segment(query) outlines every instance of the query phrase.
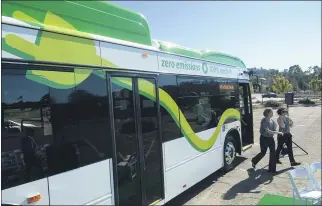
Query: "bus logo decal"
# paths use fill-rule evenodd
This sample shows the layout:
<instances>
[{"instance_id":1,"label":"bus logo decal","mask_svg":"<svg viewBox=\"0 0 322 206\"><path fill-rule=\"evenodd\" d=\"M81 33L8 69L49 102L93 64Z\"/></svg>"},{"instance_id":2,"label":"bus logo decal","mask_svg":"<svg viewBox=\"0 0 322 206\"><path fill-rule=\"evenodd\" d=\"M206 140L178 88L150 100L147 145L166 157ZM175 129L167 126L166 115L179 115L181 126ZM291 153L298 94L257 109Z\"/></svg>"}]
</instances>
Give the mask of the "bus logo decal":
<instances>
[{"instance_id":1,"label":"bus logo decal","mask_svg":"<svg viewBox=\"0 0 322 206\"><path fill-rule=\"evenodd\" d=\"M209 73L208 72L208 67L206 63L203 63L202 65L202 69L205 74Z\"/></svg>"}]
</instances>

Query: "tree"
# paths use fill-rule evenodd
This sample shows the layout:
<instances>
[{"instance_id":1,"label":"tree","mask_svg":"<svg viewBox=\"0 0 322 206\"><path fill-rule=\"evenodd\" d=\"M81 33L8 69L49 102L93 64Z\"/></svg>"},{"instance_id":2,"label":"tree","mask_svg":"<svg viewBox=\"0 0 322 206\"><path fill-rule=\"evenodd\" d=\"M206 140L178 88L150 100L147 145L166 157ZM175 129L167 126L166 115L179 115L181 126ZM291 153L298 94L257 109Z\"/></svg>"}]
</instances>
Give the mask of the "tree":
<instances>
[{"instance_id":1,"label":"tree","mask_svg":"<svg viewBox=\"0 0 322 206\"><path fill-rule=\"evenodd\" d=\"M262 78L262 77L266 79L265 83L266 83L269 89L271 89L274 80L274 76L278 76L279 75L285 77L292 85L294 91L305 90L309 90L310 88L310 82L316 74L321 80L322 71L321 73L321 66L310 66L310 67L306 69L301 70L303 69L298 65L294 65L287 69L282 70L284 71L280 71L273 69L256 68L251 68L252 71L253 69L254 74L251 78L255 92L256 92L257 86L256 81L257 83L257 79Z\"/></svg>"},{"instance_id":2,"label":"tree","mask_svg":"<svg viewBox=\"0 0 322 206\"><path fill-rule=\"evenodd\" d=\"M312 66L314 67L309 67L307 71L308 71L308 75L312 75L310 76L313 77L317 75L319 77L321 77L321 67L317 66Z\"/></svg>"},{"instance_id":3,"label":"tree","mask_svg":"<svg viewBox=\"0 0 322 206\"><path fill-rule=\"evenodd\" d=\"M309 83L311 90L313 90L314 93L321 93L322 85L322 80L317 77L319 76L315 75L311 81Z\"/></svg>"},{"instance_id":4,"label":"tree","mask_svg":"<svg viewBox=\"0 0 322 206\"><path fill-rule=\"evenodd\" d=\"M294 89L297 91L299 89L304 90L307 86L304 81L304 78L303 80L304 73L302 69L299 65L294 65L290 67L288 71L288 80L290 80Z\"/></svg>"},{"instance_id":5,"label":"tree","mask_svg":"<svg viewBox=\"0 0 322 206\"><path fill-rule=\"evenodd\" d=\"M292 90L292 85L287 79L283 77L278 75L278 76L275 77L273 81L272 88L275 92L280 93L284 93L288 92Z\"/></svg>"}]
</instances>

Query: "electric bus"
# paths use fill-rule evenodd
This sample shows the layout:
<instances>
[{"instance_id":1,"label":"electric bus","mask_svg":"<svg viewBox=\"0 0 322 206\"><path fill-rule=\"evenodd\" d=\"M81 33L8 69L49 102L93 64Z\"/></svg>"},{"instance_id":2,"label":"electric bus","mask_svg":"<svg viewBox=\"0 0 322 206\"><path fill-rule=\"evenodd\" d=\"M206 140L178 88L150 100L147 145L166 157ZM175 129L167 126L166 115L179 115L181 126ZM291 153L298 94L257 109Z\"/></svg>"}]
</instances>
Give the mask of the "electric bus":
<instances>
[{"instance_id":1,"label":"electric bus","mask_svg":"<svg viewBox=\"0 0 322 206\"><path fill-rule=\"evenodd\" d=\"M148 23L142 14L106 2L92 1L13 1L2 1L2 27L1 82L2 103L1 170L2 204L13 205L162 205L182 193L214 172L221 169L228 171L236 167L236 157L253 145L253 120L249 73L243 61L236 57L211 50L195 50L152 38Z\"/></svg>"}]
</instances>

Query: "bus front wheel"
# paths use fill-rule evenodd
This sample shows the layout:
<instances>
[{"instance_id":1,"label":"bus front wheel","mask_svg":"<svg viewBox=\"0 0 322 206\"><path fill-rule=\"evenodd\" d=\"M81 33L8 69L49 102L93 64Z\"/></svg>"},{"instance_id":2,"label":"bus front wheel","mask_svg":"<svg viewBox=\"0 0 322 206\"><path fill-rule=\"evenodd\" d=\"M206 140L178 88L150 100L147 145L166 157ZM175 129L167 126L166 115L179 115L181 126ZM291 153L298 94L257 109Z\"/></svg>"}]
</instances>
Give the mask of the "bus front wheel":
<instances>
[{"instance_id":1,"label":"bus front wheel","mask_svg":"<svg viewBox=\"0 0 322 206\"><path fill-rule=\"evenodd\" d=\"M234 168L234 167L236 160L236 144L237 146L235 139L231 136L227 136L225 140L225 142L223 152L224 168L223 168L225 172L227 172Z\"/></svg>"}]
</instances>

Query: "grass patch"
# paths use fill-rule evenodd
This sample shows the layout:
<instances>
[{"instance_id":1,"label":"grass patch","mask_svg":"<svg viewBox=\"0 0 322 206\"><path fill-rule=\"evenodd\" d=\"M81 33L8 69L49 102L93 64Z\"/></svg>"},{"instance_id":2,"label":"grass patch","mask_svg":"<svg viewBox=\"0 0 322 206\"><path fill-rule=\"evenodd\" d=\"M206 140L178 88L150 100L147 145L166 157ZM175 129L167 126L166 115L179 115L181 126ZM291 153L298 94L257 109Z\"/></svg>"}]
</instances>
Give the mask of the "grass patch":
<instances>
[{"instance_id":1,"label":"grass patch","mask_svg":"<svg viewBox=\"0 0 322 206\"><path fill-rule=\"evenodd\" d=\"M302 99L298 101L299 104L312 105L316 104L315 103L315 102L311 100L306 98L307 99Z\"/></svg>"},{"instance_id":2,"label":"grass patch","mask_svg":"<svg viewBox=\"0 0 322 206\"><path fill-rule=\"evenodd\" d=\"M274 100L269 100L265 102L264 101L264 106L267 107L273 107L274 108L283 106L282 105L282 103Z\"/></svg>"},{"instance_id":3,"label":"grass patch","mask_svg":"<svg viewBox=\"0 0 322 206\"><path fill-rule=\"evenodd\" d=\"M293 205L293 198L291 197L287 197L276 195L269 194L265 194L261 200L259 201L257 205ZM302 202L298 200L297 200L295 200L295 205L304 205L300 203ZM308 205L312 205L312 202L310 201L308 201Z\"/></svg>"}]
</instances>

